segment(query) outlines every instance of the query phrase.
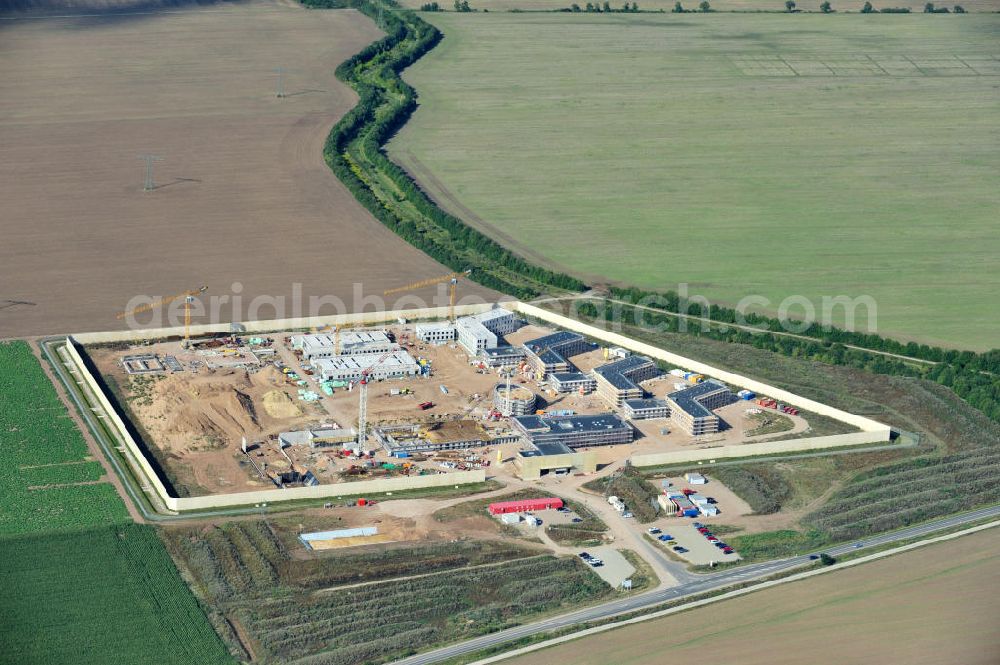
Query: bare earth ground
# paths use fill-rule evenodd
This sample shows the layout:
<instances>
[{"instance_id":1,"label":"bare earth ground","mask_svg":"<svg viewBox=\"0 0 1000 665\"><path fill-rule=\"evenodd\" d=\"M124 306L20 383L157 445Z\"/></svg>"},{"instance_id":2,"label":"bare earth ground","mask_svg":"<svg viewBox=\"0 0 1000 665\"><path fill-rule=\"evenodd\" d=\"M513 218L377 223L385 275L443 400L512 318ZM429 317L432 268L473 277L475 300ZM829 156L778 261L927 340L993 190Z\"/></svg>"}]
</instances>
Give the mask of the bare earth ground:
<instances>
[{"instance_id":1,"label":"bare earth ground","mask_svg":"<svg viewBox=\"0 0 1000 665\"><path fill-rule=\"evenodd\" d=\"M1000 641L995 630L1000 605L995 590L1000 581L1000 530L993 529L861 566L789 584L736 599L554 647L508 662L518 665L649 665L666 662L699 662L709 653L713 662L732 662L740 665L902 663L914 665L948 663L968 665L994 663L1000 661Z\"/></svg>"},{"instance_id":2,"label":"bare earth ground","mask_svg":"<svg viewBox=\"0 0 1000 665\"><path fill-rule=\"evenodd\" d=\"M0 141L4 156L0 166L0 338L123 327L114 316L134 294L169 295L208 284L210 295L242 295L242 319L293 316L290 301L282 313L268 306L254 313L248 305L254 295L292 296L297 281L304 296L333 294L345 300L350 311L366 305L353 299L354 282L363 282L363 294L380 295L384 289L448 271L385 229L356 203L322 161L322 147L331 126L357 100L354 93L334 79L335 66L379 35L372 22L352 10L310 12L293 4L257 2L52 18L2 11L18 4L0 3ZM143 152L164 157L155 167L156 190L143 193ZM276 98L277 67L284 67L285 99ZM487 293L470 283L462 286L462 295ZM219 320L232 320L229 304L224 304Z\"/></svg>"}]
</instances>

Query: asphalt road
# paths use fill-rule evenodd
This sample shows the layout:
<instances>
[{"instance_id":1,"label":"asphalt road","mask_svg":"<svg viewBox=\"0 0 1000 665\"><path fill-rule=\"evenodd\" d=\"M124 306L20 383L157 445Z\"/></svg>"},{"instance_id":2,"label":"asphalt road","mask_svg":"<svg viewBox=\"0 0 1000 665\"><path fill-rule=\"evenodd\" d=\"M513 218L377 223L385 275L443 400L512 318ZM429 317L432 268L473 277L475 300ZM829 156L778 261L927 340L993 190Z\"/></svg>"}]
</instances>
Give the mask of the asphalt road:
<instances>
[{"instance_id":1,"label":"asphalt road","mask_svg":"<svg viewBox=\"0 0 1000 665\"><path fill-rule=\"evenodd\" d=\"M789 558L748 565L719 572L691 577L696 578L678 586L636 595L483 636L397 661L395 665L428 665L513 640L578 624L607 618L645 608L728 585L762 578L810 563L808 554ZM1000 505L941 519L847 544L830 547L822 550L834 556L874 548L895 542L919 537L986 518L1000 516Z\"/></svg>"}]
</instances>

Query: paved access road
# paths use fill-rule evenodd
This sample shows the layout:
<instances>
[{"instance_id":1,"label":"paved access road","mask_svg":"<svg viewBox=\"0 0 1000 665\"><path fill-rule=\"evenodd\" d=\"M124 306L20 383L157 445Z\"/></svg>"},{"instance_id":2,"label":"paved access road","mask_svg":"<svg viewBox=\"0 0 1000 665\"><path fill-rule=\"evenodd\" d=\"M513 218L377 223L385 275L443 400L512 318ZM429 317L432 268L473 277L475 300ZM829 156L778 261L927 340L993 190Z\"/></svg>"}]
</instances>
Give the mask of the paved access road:
<instances>
[{"instance_id":1,"label":"paved access road","mask_svg":"<svg viewBox=\"0 0 1000 665\"><path fill-rule=\"evenodd\" d=\"M396 665L428 665L513 640L586 622L608 618L624 613L646 608L694 594L698 594L731 584L758 579L810 563L807 555L794 557L744 566L715 573L697 576L692 580L675 587L657 590L601 604L555 617L475 638L467 641L396 661ZM834 556L856 551L862 551L895 542L916 538L979 520L1000 516L1000 505L941 519L886 534L879 535L852 543L830 547L822 550Z\"/></svg>"}]
</instances>

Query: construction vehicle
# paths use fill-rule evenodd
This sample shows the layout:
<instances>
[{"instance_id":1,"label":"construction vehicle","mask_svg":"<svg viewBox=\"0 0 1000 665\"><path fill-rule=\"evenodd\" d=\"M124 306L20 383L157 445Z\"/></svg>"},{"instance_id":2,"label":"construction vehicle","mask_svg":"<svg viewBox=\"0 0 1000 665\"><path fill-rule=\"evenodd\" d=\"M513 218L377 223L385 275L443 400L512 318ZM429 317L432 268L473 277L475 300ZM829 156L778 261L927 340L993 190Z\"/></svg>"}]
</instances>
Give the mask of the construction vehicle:
<instances>
[{"instance_id":1,"label":"construction vehicle","mask_svg":"<svg viewBox=\"0 0 1000 665\"><path fill-rule=\"evenodd\" d=\"M185 331L182 346L188 348L190 337L191 305L197 296L207 291L208 286L202 286L197 289L188 291L159 299L153 302L140 305L130 310L120 312L115 316L118 320L161 307L181 298L184 298L184 305L185 321L184 325Z\"/></svg>"},{"instance_id":2,"label":"construction vehicle","mask_svg":"<svg viewBox=\"0 0 1000 665\"><path fill-rule=\"evenodd\" d=\"M459 279L467 277L472 274L470 269L465 271L453 273L412 283L405 286L395 288L384 291L382 295L387 296L413 290L446 282L450 282L448 321L455 322L454 310L456 295L457 284Z\"/></svg>"}]
</instances>

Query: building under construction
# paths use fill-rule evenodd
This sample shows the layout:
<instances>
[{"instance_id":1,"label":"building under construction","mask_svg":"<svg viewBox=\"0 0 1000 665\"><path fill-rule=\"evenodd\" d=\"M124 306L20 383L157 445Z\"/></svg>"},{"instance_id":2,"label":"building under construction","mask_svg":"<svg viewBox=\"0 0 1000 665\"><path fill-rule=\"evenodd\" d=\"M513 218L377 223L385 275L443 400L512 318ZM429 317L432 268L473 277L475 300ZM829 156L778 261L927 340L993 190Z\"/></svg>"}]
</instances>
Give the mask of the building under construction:
<instances>
[{"instance_id":1,"label":"building under construction","mask_svg":"<svg viewBox=\"0 0 1000 665\"><path fill-rule=\"evenodd\" d=\"M374 427L373 434L376 440L390 456L398 456L402 454L448 450L458 450L488 445L492 444L492 437L482 425L472 420L458 420L436 423L387 426Z\"/></svg>"},{"instance_id":2,"label":"building under construction","mask_svg":"<svg viewBox=\"0 0 1000 665\"><path fill-rule=\"evenodd\" d=\"M632 400L644 397L645 393L638 383L653 378L659 374L659 370L655 362L644 356L629 356L620 360L597 367L593 373L596 383L597 393L607 401L609 405L615 408L622 408L626 400Z\"/></svg>"},{"instance_id":3,"label":"building under construction","mask_svg":"<svg viewBox=\"0 0 1000 665\"><path fill-rule=\"evenodd\" d=\"M720 428L720 418L712 411L737 401L740 399L723 383L715 379L708 380L685 389L668 394L666 400L670 408L671 420L692 435L716 433Z\"/></svg>"},{"instance_id":4,"label":"building under construction","mask_svg":"<svg viewBox=\"0 0 1000 665\"><path fill-rule=\"evenodd\" d=\"M534 412L537 401L536 395L528 389L518 384L510 384L509 391L505 383L495 385L493 393L493 405L495 409L505 416L522 416Z\"/></svg>"},{"instance_id":5,"label":"building under construction","mask_svg":"<svg viewBox=\"0 0 1000 665\"><path fill-rule=\"evenodd\" d=\"M324 380L335 381L353 381L360 380L363 373L367 373L369 380L379 380L415 376L420 373L420 365L406 350L397 350L386 356L378 356L371 354L352 355L318 359L312 363Z\"/></svg>"},{"instance_id":6,"label":"building under construction","mask_svg":"<svg viewBox=\"0 0 1000 665\"><path fill-rule=\"evenodd\" d=\"M380 354L400 349L398 345L393 342L386 331L358 331L350 330L331 334L317 334L295 335L291 337L292 348L301 352L304 359L309 360L345 355Z\"/></svg>"},{"instance_id":7,"label":"building under construction","mask_svg":"<svg viewBox=\"0 0 1000 665\"><path fill-rule=\"evenodd\" d=\"M634 437L635 433L631 425L616 413L593 415L553 416L531 415L512 418L512 426L537 448L544 451L544 446L548 444L572 448L630 443Z\"/></svg>"},{"instance_id":8,"label":"building under construction","mask_svg":"<svg viewBox=\"0 0 1000 665\"><path fill-rule=\"evenodd\" d=\"M530 341L524 344L528 364L538 376L545 378L554 373L563 373L572 371L576 369L567 359L573 355L586 352L591 346L581 334L570 331L559 331Z\"/></svg>"},{"instance_id":9,"label":"building under construction","mask_svg":"<svg viewBox=\"0 0 1000 665\"><path fill-rule=\"evenodd\" d=\"M351 429L325 427L321 428L283 432L278 435L279 446L294 446L305 445L311 448L342 447L353 447L357 440L357 430Z\"/></svg>"}]
</instances>

